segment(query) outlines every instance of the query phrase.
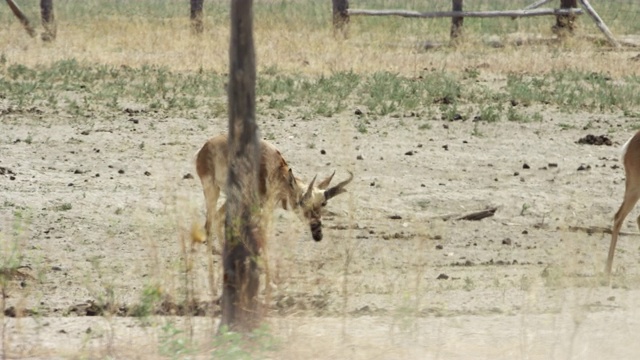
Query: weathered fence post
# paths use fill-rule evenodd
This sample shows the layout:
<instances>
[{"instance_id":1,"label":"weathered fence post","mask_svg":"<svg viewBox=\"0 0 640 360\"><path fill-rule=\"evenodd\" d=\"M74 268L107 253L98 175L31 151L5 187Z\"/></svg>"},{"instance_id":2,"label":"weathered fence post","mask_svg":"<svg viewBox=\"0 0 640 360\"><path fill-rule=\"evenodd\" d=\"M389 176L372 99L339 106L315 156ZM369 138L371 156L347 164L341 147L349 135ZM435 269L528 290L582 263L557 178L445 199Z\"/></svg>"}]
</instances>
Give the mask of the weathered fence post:
<instances>
[{"instance_id":1,"label":"weathered fence post","mask_svg":"<svg viewBox=\"0 0 640 360\"><path fill-rule=\"evenodd\" d=\"M462 29L464 18L462 17L452 17L452 21L450 35L450 39L453 45L454 44L458 43L462 35ZM452 0L452 11L463 11L463 0Z\"/></svg>"},{"instance_id":2,"label":"weathered fence post","mask_svg":"<svg viewBox=\"0 0 640 360\"><path fill-rule=\"evenodd\" d=\"M192 29L193 33L197 34L201 34L203 31L203 0L190 0L190 16Z\"/></svg>"},{"instance_id":3,"label":"weathered fence post","mask_svg":"<svg viewBox=\"0 0 640 360\"><path fill-rule=\"evenodd\" d=\"M339 34L346 38L348 34L347 31L348 30L347 26L349 22L349 16L348 12L349 6L349 0L332 0L333 8L333 20L334 36L337 36Z\"/></svg>"},{"instance_id":4,"label":"weathered fence post","mask_svg":"<svg viewBox=\"0 0 640 360\"><path fill-rule=\"evenodd\" d=\"M615 47L620 47L620 45L611 32L604 22L596 12L590 4L588 0L580 0L580 1L587 12L592 18L598 27L603 33L607 38L610 44Z\"/></svg>"},{"instance_id":5,"label":"weathered fence post","mask_svg":"<svg viewBox=\"0 0 640 360\"><path fill-rule=\"evenodd\" d=\"M260 312L257 297L259 286L258 262L263 242L263 233L260 227L260 217L258 189L258 179L260 159L260 153L255 116L255 88L256 74L253 32L252 0L232 0L231 8L230 67L228 89L229 113L229 168L227 182L227 192L225 227L225 242L223 252L223 264L224 268L223 283L221 329L227 327L231 330L240 331L250 331L256 327L260 319Z\"/></svg>"},{"instance_id":6,"label":"weathered fence post","mask_svg":"<svg viewBox=\"0 0 640 360\"><path fill-rule=\"evenodd\" d=\"M36 33L32 26L31 26L29 21L28 19L21 10L16 3L12 0L6 0L7 3L10 8L14 14L19 20L27 32L31 37L35 37Z\"/></svg>"},{"instance_id":7,"label":"weathered fence post","mask_svg":"<svg viewBox=\"0 0 640 360\"><path fill-rule=\"evenodd\" d=\"M574 14L567 15L556 15L556 24L552 28L554 33L561 37L573 34L576 24L575 23L577 16ZM578 8L577 0L561 0L561 4L560 8L563 9Z\"/></svg>"},{"instance_id":8,"label":"weathered fence post","mask_svg":"<svg viewBox=\"0 0 640 360\"><path fill-rule=\"evenodd\" d=\"M41 16L41 21L45 31L41 35L41 39L44 41L51 41L55 40L57 33L57 29L55 21L53 5L53 0L40 0Z\"/></svg>"}]
</instances>

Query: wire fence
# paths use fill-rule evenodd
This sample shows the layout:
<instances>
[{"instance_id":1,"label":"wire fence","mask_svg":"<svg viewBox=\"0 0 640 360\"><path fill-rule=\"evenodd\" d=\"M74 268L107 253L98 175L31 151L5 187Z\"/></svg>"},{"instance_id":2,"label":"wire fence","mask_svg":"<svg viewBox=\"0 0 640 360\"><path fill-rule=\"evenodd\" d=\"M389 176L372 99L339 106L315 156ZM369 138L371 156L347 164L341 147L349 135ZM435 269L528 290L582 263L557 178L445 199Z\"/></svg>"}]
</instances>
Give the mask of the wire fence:
<instances>
[{"instance_id":1,"label":"wire fence","mask_svg":"<svg viewBox=\"0 0 640 360\"><path fill-rule=\"evenodd\" d=\"M640 34L640 0L613 0L611 1L595 2L591 4L606 23L614 32L626 34ZM451 1L439 0L426 1L414 0L350 0L350 8L357 9L402 9L422 12L451 11L452 7ZM535 2L535 0L471 0L464 3L464 10L471 11L516 10L525 7ZM512 27L504 25L509 22L495 19L465 19L465 27L474 23L476 28L497 30ZM551 20L547 19L520 19L520 28L534 27L536 23L545 22L550 24ZM559 8L560 0L554 0L542 6L546 8ZM589 23L584 26L590 26L593 24ZM586 18L583 22L590 21Z\"/></svg>"},{"instance_id":2,"label":"wire fence","mask_svg":"<svg viewBox=\"0 0 640 360\"><path fill-rule=\"evenodd\" d=\"M141 0L137 1L119 0L88 0L80 2L76 0L55 0L54 7L57 21L61 24L68 23L86 23L93 20L114 17L125 17L133 20L164 21L168 19L189 19L189 2L181 0ZM302 25L305 30L319 30L331 28L332 7L330 0L258 0L254 2L255 17L258 24L266 19L275 25L288 24L293 27ZM593 3L594 8L615 34L640 34L640 0L612 0ZM509 18L499 19L485 19L473 18L465 19L465 29L470 32L488 33L497 34L516 31L538 31L543 27L549 28L554 21L548 17L531 19L519 19L516 23ZM402 9L426 12L451 10L451 0L350 0L350 7L354 9ZM361 26L365 31L381 24L400 29L410 27L417 31L433 31L446 35L449 31L446 19L366 19L362 17L352 21L352 26ZM507 10L522 9L536 0L469 0L464 3L464 10L475 11ZM228 24L229 0L204 0L205 24ZM34 24L39 21L39 2L35 0L21 1L20 5ZM17 22L6 5L0 3L0 27L14 26ZM597 32L596 28L587 16L583 16L580 20L586 32ZM542 7L559 8L559 0L554 0Z\"/></svg>"}]
</instances>

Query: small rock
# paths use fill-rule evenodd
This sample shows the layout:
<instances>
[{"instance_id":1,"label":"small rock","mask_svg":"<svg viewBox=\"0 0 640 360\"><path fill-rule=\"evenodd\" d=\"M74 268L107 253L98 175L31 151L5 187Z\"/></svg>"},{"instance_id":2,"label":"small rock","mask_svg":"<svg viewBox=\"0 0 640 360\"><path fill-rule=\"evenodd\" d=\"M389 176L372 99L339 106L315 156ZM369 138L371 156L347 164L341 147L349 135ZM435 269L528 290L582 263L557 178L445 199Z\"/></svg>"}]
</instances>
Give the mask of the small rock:
<instances>
[{"instance_id":1,"label":"small rock","mask_svg":"<svg viewBox=\"0 0 640 360\"><path fill-rule=\"evenodd\" d=\"M577 171L583 171L591 169L591 166L590 165L586 165L582 164L577 168Z\"/></svg>"},{"instance_id":2,"label":"small rock","mask_svg":"<svg viewBox=\"0 0 640 360\"><path fill-rule=\"evenodd\" d=\"M411 156L415 154L415 152L413 151L408 151L403 155Z\"/></svg>"},{"instance_id":3,"label":"small rock","mask_svg":"<svg viewBox=\"0 0 640 360\"><path fill-rule=\"evenodd\" d=\"M323 155L327 154L325 153L327 152L323 149L319 152Z\"/></svg>"},{"instance_id":4,"label":"small rock","mask_svg":"<svg viewBox=\"0 0 640 360\"><path fill-rule=\"evenodd\" d=\"M437 279L440 280L444 280L449 279L449 276L443 273L442 273L438 275Z\"/></svg>"},{"instance_id":5,"label":"small rock","mask_svg":"<svg viewBox=\"0 0 640 360\"><path fill-rule=\"evenodd\" d=\"M356 114L354 115L362 115L363 113L360 109L356 109L354 113Z\"/></svg>"},{"instance_id":6,"label":"small rock","mask_svg":"<svg viewBox=\"0 0 640 360\"><path fill-rule=\"evenodd\" d=\"M131 118L127 121L134 123L132 124L138 124L139 122L139 120L135 118Z\"/></svg>"},{"instance_id":7,"label":"small rock","mask_svg":"<svg viewBox=\"0 0 640 360\"><path fill-rule=\"evenodd\" d=\"M85 130L80 133L82 135L89 135L90 131L89 130Z\"/></svg>"},{"instance_id":8,"label":"small rock","mask_svg":"<svg viewBox=\"0 0 640 360\"><path fill-rule=\"evenodd\" d=\"M522 233L522 234L527 235L528 233L528 231L527 230L523 230Z\"/></svg>"},{"instance_id":9,"label":"small rock","mask_svg":"<svg viewBox=\"0 0 640 360\"><path fill-rule=\"evenodd\" d=\"M403 218L399 215L392 215L388 217L391 219L396 220L402 219Z\"/></svg>"},{"instance_id":10,"label":"small rock","mask_svg":"<svg viewBox=\"0 0 640 360\"><path fill-rule=\"evenodd\" d=\"M123 169L119 169L118 172L120 174L124 174L125 172L125 170Z\"/></svg>"},{"instance_id":11,"label":"small rock","mask_svg":"<svg viewBox=\"0 0 640 360\"><path fill-rule=\"evenodd\" d=\"M53 271L62 271L62 268L58 266L52 266L51 269Z\"/></svg>"},{"instance_id":12,"label":"small rock","mask_svg":"<svg viewBox=\"0 0 640 360\"><path fill-rule=\"evenodd\" d=\"M148 171L145 171L144 174L145 176L149 176L152 174Z\"/></svg>"},{"instance_id":13,"label":"small rock","mask_svg":"<svg viewBox=\"0 0 640 360\"><path fill-rule=\"evenodd\" d=\"M524 163L522 167L524 169L530 169L530 166L526 163Z\"/></svg>"},{"instance_id":14,"label":"small rock","mask_svg":"<svg viewBox=\"0 0 640 360\"><path fill-rule=\"evenodd\" d=\"M357 155L357 160L363 160L364 159L362 155Z\"/></svg>"},{"instance_id":15,"label":"small rock","mask_svg":"<svg viewBox=\"0 0 640 360\"><path fill-rule=\"evenodd\" d=\"M372 186L375 186L375 182L372 182L371 181L370 186L374 187Z\"/></svg>"},{"instance_id":16,"label":"small rock","mask_svg":"<svg viewBox=\"0 0 640 360\"><path fill-rule=\"evenodd\" d=\"M557 168L558 166L558 164L556 163L549 163L548 166L550 168Z\"/></svg>"},{"instance_id":17,"label":"small rock","mask_svg":"<svg viewBox=\"0 0 640 360\"><path fill-rule=\"evenodd\" d=\"M502 242L503 245L512 245L512 240L509 238L505 238L507 239L503 239Z\"/></svg>"},{"instance_id":18,"label":"small rock","mask_svg":"<svg viewBox=\"0 0 640 360\"><path fill-rule=\"evenodd\" d=\"M443 245L439 244L434 247L438 250L442 250L443 249Z\"/></svg>"},{"instance_id":19,"label":"small rock","mask_svg":"<svg viewBox=\"0 0 640 360\"><path fill-rule=\"evenodd\" d=\"M184 175L183 178L184 179L193 179L193 175L189 173L188 173Z\"/></svg>"},{"instance_id":20,"label":"small rock","mask_svg":"<svg viewBox=\"0 0 640 360\"><path fill-rule=\"evenodd\" d=\"M443 145L442 148L446 151L448 151L449 150L448 145Z\"/></svg>"},{"instance_id":21,"label":"small rock","mask_svg":"<svg viewBox=\"0 0 640 360\"><path fill-rule=\"evenodd\" d=\"M515 171L513 175L515 176L519 176L519 172L516 171L516 173Z\"/></svg>"}]
</instances>

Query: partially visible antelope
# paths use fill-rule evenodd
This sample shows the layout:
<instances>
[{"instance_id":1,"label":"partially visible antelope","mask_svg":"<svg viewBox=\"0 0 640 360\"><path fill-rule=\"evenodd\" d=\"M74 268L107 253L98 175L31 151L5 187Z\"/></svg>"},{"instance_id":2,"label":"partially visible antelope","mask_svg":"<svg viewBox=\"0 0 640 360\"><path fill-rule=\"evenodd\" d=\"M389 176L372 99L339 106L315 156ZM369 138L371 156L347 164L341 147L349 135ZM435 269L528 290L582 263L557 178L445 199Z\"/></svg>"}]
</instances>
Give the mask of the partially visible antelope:
<instances>
[{"instance_id":1,"label":"partially visible antelope","mask_svg":"<svg viewBox=\"0 0 640 360\"><path fill-rule=\"evenodd\" d=\"M307 185L295 176L280 152L275 146L261 139L260 143L261 153L259 176L259 191L262 210L270 210L279 204L286 210L290 208L309 223L312 236L315 241L319 241L323 239L321 216L321 210L330 199L346 191L345 186L352 181L354 175L350 172L349 178L330 188L329 186L335 172L316 184L316 177ZM223 134L209 139L199 151L196 157L196 168L203 187L206 205L206 220L205 227L207 240L211 242L211 227L216 222L218 240L222 242L222 229L226 203L217 210L217 202L221 192L226 186L228 170L228 136Z\"/></svg>"},{"instance_id":2,"label":"partially visible antelope","mask_svg":"<svg viewBox=\"0 0 640 360\"><path fill-rule=\"evenodd\" d=\"M612 264L616 245L620 230L625 219L634 207L640 198L640 130L626 142L622 149L622 160L626 174L624 199L619 209L615 215L611 241L606 266L606 275L610 276L612 269ZM638 226L640 229L640 215L637 219Z\"/></svg>"}]
</instances>

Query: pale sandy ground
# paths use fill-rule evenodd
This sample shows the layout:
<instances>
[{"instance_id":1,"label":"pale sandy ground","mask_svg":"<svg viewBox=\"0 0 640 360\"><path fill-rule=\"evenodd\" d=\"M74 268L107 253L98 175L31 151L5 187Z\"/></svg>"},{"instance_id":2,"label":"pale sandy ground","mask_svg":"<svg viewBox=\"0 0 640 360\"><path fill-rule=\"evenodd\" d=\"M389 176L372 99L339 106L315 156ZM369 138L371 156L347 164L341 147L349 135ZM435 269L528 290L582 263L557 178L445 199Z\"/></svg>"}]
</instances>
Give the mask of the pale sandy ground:
<instances>
[{"instance_id":1,"label":"pale sandy ground","mask_svg":"<svg viewBox=\"0 0 640 360\"><path fill-rule=\"evenodd\" d=\"M470 121L445 123L440 120L387 117L371 121L366 134L358 133L352 109L342 116L306 122L291 114L286 119L260 118L262 133L271 135L293 168L304 178L337 170L340 179L351 169L356 174L348 194L334 199L328 207L335 214L325 218L325 239L314 244L306 227L291 213L276 211L269 248L273 282L271 330L285 345L273 358L538 358L613 359L634 358L640 349L635 339L640 326L640 294L637 236L622 236L615 262L616 275L610 288L600 281L610 235L569 230L570 226L608 226L623 194L623 171L618 167L619 147L631 134L627 127L635 121L620 115L563 114L543 109L543 123L502 122L476 125ZM39 311L42 315L24 319L4 318L6 353L21 357L48 358L104 357L114 353L116 358L154 358L161 326L143 327L137 319L116 318L62 317L72 305L92 299L130 305L139 303L144 285L160 283L164 291L180 298L185 285L180 237L187 237L191 222L202 222L202 197L198 179L182 179L186 173L195 174L191 157L208 136L221 132L227 119L199 120L204 130L191 120L175 118L158 119L143 113L135 125L124 112L113 121L63 118L46 112L42 115L26 113L5 115L2 124L0 165L13 169L17 179L1 176L3 246L18 245L26 273L37 278L9 284L7 306L21 306ZM194 253L196 271L192 277L197 299L208 300L204 247ZM496 216L477 222L439 220L437 216L478 210L497 205ZM615 142L613 147L580 145L575 142L587 133L608 134ZM211 335L209 318L193 318L194 333ZM623 230L636 233L633 213ZM431 130L416 130L423 122L431 123ZM56 208L66 202L73 206L65 212ZM581 164L592 166L588 171L576 171ZM561 131L559 123L575 126ZM444 272L449 280L435 279Z\"/></svg>"},{"instance_id":2,"label":"pale sandy ground","mask_svg":"<svg viewBox=\"0 0 640 360\"><path fill-rule=\"evenodd\" d=\"M276 359L403 359L635 359L640 352L637 336L640 326L640 246L633 211L625 225L614 264L615 272L611 287L601 280L610 236L599 231L591 234L573 227L609 227L623 196L624 176L619 159L619 148L632 134L638 120L619 113L564 113L552 106L517 107L519 112L542 115L543 122L517 123L502 120L496 123L444 122L437 115L418 118L397 114L370 120L365 134L355 130L360 118L353 112L363 104L351 104L338 116L305 121L297 110L258 116L262 135L274 141L297 174L306 179L336 170L340 180L351 170L356 176L347 193L330 201L323 242L313 242L306 226L292 214L279 210L275 212L268 249L273 288L267 320L272 335L282 343L280 350L264 356ZM20 270L29 277L9 282L5 307L28 308L39 315L20 319L2 317L2 354L8 358L158 358L165 323L195 334L195 358L208 358L215 325L210 318L152 318L150 326L135 318L74 316L69 308L91 300L130 306L140 303L145 288L156 288L180 301L189 287L198 300L209 301L220 293L208 286L205 247L182 251L192 224L203 223L203 202L199 180L182 178L195 173L192 156L207 139L225 130L227 118L206 118L198 108L189 119L147 111L148 104L123 103L119 111L98 110L89 117L77 117L42 106L26 111L8 111L16 105L0 97L0 165L16 173L0 175L0 246L3 264L30 266ZM366 33L343 45L328 41L329 34L279 33L277 28L263 37L258 50L262 67L313 74L331 74L331 69L369 72L384 70L415 77L425 67L459 72L466 68L480 69L482 81L493 82L494 89L505 85L507 72L538 74L569 68L621 76L637 73L637 52L552 47L421 52L390 39L394 46L373 46ZM112 37L104 43L104 26L74 32L61 26L57 45L35 43L25 37L1 37L9 61L29 66L68 58L115 66L139 66L148 62L178 70L193 70L193 64L225 72L227 57L224 37L201 46L185 29L175 35L175 28L145 29L121 23L108 24ZM466 213L498 206L495 216L478 222L440 220L442 215ZM578 145L575 141L588 134L609 135L615 146ZM193 260L193 272L185 275L185 263ZM128 107L144 110L132 116L123 110ZM402 39L411 45L425 39Z\"/></svg>"},{"instance_id":3,"label":"pale sandy ground","mask_svg":"<svg viewBox=\"0 0 640 360\"><path fill-rule=\"evenodd\" d=\"M302 359L325 359L338 358L361 359L603 359L635 359L640 349L636 339L640 324L637 310L632 312L618 311L592 313L567 309L555 314L523 314L511 316L497 315L478 316L474 315L416 319L405 325L390 317L361 317L344 319L331 317L271 319L267 320L273 333L281 341L278 353L268 353L267 358ZM27 359L80 358L135 358L144 359L160 357L161 333L157 327L143 327L138 320L127 318L69 318L50 317L39 319L30 318L6 321L6 331L11 332L7 340L11 345L9 358L18 357ZM157 325L171 320L180 328L194 330L194 343L199 345L197 350L178 358L210 358L212 333L215 326L208 318L194 318L188 327L181 319L155 318Z\"/></svg>"}]
</instances>

